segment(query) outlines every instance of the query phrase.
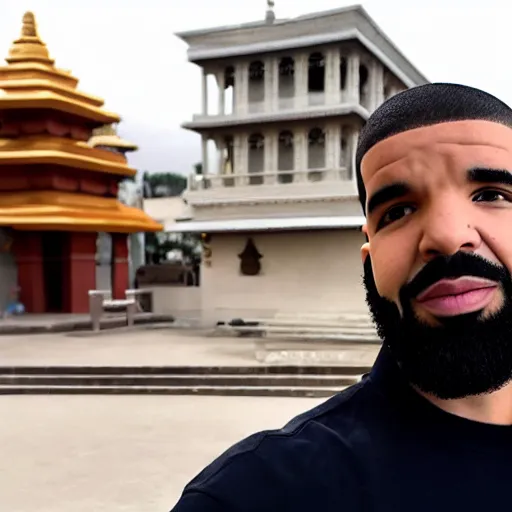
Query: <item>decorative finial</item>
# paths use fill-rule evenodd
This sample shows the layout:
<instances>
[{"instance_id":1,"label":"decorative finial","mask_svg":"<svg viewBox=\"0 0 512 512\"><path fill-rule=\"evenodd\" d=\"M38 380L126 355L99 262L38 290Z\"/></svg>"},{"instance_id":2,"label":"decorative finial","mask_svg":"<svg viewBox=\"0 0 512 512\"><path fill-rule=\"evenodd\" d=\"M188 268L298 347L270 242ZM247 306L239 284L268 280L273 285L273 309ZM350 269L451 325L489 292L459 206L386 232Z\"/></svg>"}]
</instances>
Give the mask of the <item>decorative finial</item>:
<instances>
[{"instance_id":1,"label":"decorative finial","mask_svg":"<svg viewBox=\"0 0 512 512\"><path fill-rule=\"evenodd\" d=\"M35 16L32 12L28 11L23 15L22 22L22 28L20 38L14 41L11 47L6 62L10 64L25 62L38 62L38 63L52 66L55 62L50 57L46 46L39 36Z\"/></svg>"},{"instance_id":2,"label":"decorative finial","mask_svg":"<svg viewBox=\"0 0 512 512\"><path fill-rule=\"evenodd\" d=\"M271 24L275 21L275 12L274 14L275 1L273 0L267 0L266 23Z\"/></svg>"},{"instance_id":3,"label":"decorative finial","mask_svg":"<svg viewBox=\"0 0 512 512\"><path fill-rule=\"evenodd\" d=\"M28 11L23 15L22 24L22 37L38 37L37 31L37 27L35 17L32 12Z\"/></svg>"}]
</instances>

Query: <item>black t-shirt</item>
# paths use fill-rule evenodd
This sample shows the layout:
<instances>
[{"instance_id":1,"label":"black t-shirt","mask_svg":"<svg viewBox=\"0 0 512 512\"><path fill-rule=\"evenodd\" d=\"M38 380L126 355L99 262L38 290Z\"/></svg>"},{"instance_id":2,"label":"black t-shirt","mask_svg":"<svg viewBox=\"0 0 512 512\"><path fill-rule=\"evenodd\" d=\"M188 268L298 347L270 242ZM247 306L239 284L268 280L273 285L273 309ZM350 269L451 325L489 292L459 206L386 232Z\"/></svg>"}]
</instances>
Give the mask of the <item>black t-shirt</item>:
<instances>
[{"instance_id":1,"label":"black t-shirt","mask_svg":"<svg viewBox=\"0 0 512 512\"><path fill-rule=\"evenodd\" d=\"M280 430L258 433L235 445L205 469L188 485L173 512L371 512L435 512L512 510L512 427L492 425L470 421L444 412L419 395L403 380L398 367L384 347L370 374L357 384L310 411L297 417Z\"/></svg>"}]
</instances>

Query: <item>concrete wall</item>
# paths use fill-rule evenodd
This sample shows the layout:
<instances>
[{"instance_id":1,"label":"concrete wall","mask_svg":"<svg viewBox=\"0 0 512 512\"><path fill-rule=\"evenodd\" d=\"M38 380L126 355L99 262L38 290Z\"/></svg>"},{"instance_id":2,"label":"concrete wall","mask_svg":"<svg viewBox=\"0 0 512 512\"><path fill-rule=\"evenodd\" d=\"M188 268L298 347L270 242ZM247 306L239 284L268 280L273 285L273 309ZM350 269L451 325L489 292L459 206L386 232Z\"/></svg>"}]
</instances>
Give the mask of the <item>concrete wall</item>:
<instances>
[{"instance_id":1,"label":"concrete wall","mask_svg":"<svg viewBox=\"0 0 512 512\"><path fill-rule=\"evenodd\" d=\"M280 312L314 313L339 312L365 312L366 308L361 278L362 268L359 251L365 240L358 230L276 233L255 233L252 237L258 250L264 256L261 260L262 272L257 276L245 276L240 274L238 254L245 248L247 236L240 234L213 235L211 243L212 252L211 267L202 267L202 297L203 319L207 325L220 320L229 320L236 317L268 317Z\"/></svg>"},{"instance_id":2,"label":"concrete wall","mask_svg":"<svg viewBox=\"0 0 512 512\"><path fill-rule=\"evenodd\" d=\"M202 300L201 302L202 289L198 287L171 286L165 285L154 285L152 286L144 286L144 289L151 290L153 295L153 312L159 314L169 314L174 315L176 319L183 319L200 320L202 315Z\"/></svg>"},{"instance_id":3,"label":"concrete wall","mask_svg":"<svg viewBox=\"0 0 512 512\"><path fill-rule=\"evenodd\" d=\"M144 212L157 221L162 223L175 221L178 218L191 216L190 210L181 197L165 197L161 198L152 198L144 199L143 206Z\"/></svg>"}]
</instances>

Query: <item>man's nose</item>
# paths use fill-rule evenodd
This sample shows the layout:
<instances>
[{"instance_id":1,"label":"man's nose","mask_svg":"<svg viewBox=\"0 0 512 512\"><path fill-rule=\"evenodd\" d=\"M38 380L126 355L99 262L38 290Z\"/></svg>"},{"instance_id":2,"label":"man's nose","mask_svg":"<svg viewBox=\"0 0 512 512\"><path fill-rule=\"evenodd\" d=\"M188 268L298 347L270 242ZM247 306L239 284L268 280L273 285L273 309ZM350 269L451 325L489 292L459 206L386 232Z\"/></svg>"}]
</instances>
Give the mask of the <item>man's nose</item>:
<instances>
[{"instance_id":1,"label":"man's nose","mask_svg":"<svg viewBox=\"0 0 512 512\"><path fill-rule=\"evenodd\" d=\"M432 208L425 217L421 241L420 240L419 250L424 261L429 261L434 258L441 255L448 256L460 251L464 251L471 252L476 251L482 242L479 232L471 223L468 210L465 206L452 201L447 204L445 200L444 204L439 204Z\"/></svg>"}]
</instances>

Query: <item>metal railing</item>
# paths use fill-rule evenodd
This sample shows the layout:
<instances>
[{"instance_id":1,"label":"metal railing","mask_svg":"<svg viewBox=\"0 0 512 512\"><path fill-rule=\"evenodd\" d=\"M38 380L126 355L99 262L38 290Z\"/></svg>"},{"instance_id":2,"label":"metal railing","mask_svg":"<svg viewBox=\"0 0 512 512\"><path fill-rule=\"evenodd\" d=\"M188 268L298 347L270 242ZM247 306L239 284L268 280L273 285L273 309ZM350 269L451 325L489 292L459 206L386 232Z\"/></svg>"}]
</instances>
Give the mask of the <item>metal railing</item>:
<instances>
[{"instance_id":1,"label":"metal railing","mask_svg":"<svg viewBox=\"0 0 512 512\"><path fill-rule=\"evenodd\" d=\"M292 170L283 170L275 171L228 174L218 175L189 175L188 182L188 189L192 191L244 186L273 185L278 186L296 183L308 183L334 181L346 181L351 179L347 168L327 169L322 169Z\"/></svg>"}]
</instances>

